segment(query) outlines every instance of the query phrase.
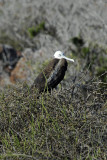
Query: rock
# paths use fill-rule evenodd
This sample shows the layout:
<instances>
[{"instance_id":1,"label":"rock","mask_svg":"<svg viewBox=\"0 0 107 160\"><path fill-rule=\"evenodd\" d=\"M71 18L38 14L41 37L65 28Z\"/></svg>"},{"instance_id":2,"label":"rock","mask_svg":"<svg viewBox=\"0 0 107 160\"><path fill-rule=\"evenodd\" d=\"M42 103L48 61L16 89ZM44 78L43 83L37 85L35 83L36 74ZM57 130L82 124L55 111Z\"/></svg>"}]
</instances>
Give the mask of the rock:
<instances>
[{"instance_id":1,"label":"rock","mask_svg":"<svg viewBox=\"0 0 107 160\"><path fill-rule=\"evenodd\" d=\"M8 45L0 45L0 59L3 63L3 67L6 72L10 74L10 73L15 67L18 61L21 57L21 53L16 51L12 46Z\"/></svg>"},{"instance_id":2,"label":"rock","mask_svg":"<svg viewBox=\"0 0 107 160\"><path fill-rule=\"evenodd\" d=\"M16 65L16 66L11 73L10 78L11 83L16 83L18 81L25 81L27 76L28 71L27 73L28 69L26 64L26 60L23 56L18 62Z\"/></svg>"}]
</instances>

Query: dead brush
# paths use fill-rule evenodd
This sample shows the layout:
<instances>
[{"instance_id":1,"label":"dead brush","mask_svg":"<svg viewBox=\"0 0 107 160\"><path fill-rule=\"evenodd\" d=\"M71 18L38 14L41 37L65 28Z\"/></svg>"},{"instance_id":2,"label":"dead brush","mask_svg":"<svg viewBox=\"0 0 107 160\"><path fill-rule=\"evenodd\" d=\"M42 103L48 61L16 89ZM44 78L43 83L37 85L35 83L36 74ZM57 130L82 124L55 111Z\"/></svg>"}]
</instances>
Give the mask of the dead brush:
<instances>
[{"instance_id":1,"label":"dead brush","mask_svg":"<svg viewBox=\"0 0 107 160\"><path fill-rule=\"evenodd\" d=\"M39 159L82 159L80 160L89 159L95 159L104 160L106 159L107 141L107 104L106 100L107 96L105 85L102 86L100 81L96 82L93 80L83 84L78 84L77 86L76 80L74 85L71 81L72 87L70 85L69 88L57 90L53 90L50 94L48 91L46 93L42 93L38 99L34 98L36 93L29 93L28 96L24 96L23 91L23 86L21 90L15 87L7 89L6 92L1 92L0 95L0 158L3 159Z\"/></svg>"}]
</instances>

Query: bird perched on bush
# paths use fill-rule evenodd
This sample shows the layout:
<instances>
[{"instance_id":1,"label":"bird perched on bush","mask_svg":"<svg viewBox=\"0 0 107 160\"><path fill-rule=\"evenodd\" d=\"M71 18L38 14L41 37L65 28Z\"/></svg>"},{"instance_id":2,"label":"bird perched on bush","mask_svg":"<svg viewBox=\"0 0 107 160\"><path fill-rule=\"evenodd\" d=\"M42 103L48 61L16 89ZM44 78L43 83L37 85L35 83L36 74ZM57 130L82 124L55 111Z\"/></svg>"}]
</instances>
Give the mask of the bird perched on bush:
<instances>
[{"instance_id":1,"label":"bird perched on bush","mask_svg":"<svg viewBox=\"0 0 107 160\"><path fill-rule=\"evenodd\" d=\"M72 61L70 62L74 62L74 60L66 57L63 52L59 51L56 51L54 55L54 59L52 59L49 63L39 75L38 75L33 84L31 87L31 89L32 89L36 88L39 92L40 93L47 90L48 88L48 92L49 91L54 88L63 80L65 73L67 69L67 60Z\"/></svg>"}]
</instances>

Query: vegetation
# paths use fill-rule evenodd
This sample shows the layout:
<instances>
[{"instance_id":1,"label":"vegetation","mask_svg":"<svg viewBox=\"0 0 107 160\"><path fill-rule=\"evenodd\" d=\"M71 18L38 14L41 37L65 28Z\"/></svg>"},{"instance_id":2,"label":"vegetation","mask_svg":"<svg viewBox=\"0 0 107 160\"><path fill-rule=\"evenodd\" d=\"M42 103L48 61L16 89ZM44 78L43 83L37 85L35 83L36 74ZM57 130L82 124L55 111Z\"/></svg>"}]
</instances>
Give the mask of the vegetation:
<instances>
[{"instance_id":1,"label":"vegetation","mask_svg":"<svg viewBox=\"0 0 107 160\"><path fill-rule=\"evenodd\" d=\"M81 38L74 37L73 40L72 40L77 49L78 50L74 51L74 56L78 59L79 57L82 64L83 68L82 67L83 71L87 69L88 69L90 73L93 77L95 76L99 77L102 82L107 83L107 52L105 48L91 42L86 46L85 45L85 41Z\"/></svg>"},{"instance_id":2,"label":"vegetation","mask_svg":"<svg viewBox=\"0 0 107 160\"><path fill-rule=\"evenodd\" d=\"M62 82L62 86L60 85L59 89L53 90L50 94L48 91L39 95L37 91L31 93L29 87L25 84L22 86L19 85L15 87L9 86L0 92L0 159L9 160L9 159L14 160L47 159L52 160L92 160L96 159L101 160L106 160L107 142L107 100L106 86L107 82L106 73L107 68L106 65L106 56L107 54L106 49L102 48L95 44L94 45L90 43L88 46L85 46L85 42L81 39L74 39L75 45L77 47L75 51L70 50L72 51L71 57L75 56L76 61L77 60L81 62L76 65L72 66L76 73L76 75L71 77L71 72L69 67L65 78L67 82ZM32 65L32 59L30 59L31 66L35 67L37 73L41 72L42 68L46 66L48 62L46 59L40 68L40 64L38 63ZM42 25L38 26L38 30L40 29Z\"/></svg>"},{"instance_id":3,"label":"vegetation","mask_svg":"<svg viewBox=\"0 0 107 160\"><path fill-rule=\"evenodd\" d=\"M107 94L106 90L107 80L107 49L101 48L98 44L88 43L84 41L81 36L69 39L76 31L72 25L73 18L75 18L75 14L74 10L79 7L74 7L73 10L74 14L66 18L66 16L62 17L62 13L66 11L68 12L68 8L66 9L61 8L61 15L57 16L54 10L55 16L50 12L52 14L45 14L45 9L47 13L56 8L56 6L50 7L44 9L45 3L37 9L37 2L33 0L30 4L23 1L16 1L14 7L10 7L14 4L12 2L7 8L7 4L5 8L1 7L2 11L0 14L4 14L6 18L6 24L3 17L1 20L1 36L0 43L5 44L10 44L18 50L21 50L27 48L34 48L34 55L37 50L43 51L54 50L60 46L64 46L68 53L72 52L71 57L75 57L75 64L71 68L69 67L65 77L66 81L61 83L59 89L53 90L50 94L48 91L39 95L37 91L30 92L29 87L25 84L18 85L15 87L10 86L3 88L5 90L0 92L0 160L38 160L42 159L55 160L106 160L107 154ZM31 59L32 55L27 61L30 65L30 69L36 72L35 75L39 73L47 65L48 61L45 59L44 63L42 63L40 68L40 63L37 58ZM95 28L94 36L99 34L96 27L99 24L100 20L98 17L98 24L90 24L95 21L93 18L90 22L89 28L86 24L87 21L83 17L85 24L81 26L86 26L87 30L90 30L90 25ZM101 25L102 41L106 32L103 33L104 29L104 25L101 18ZM43 37L39 36L40 33L45 33ZM36 14L36 10L40 11L40 15L38 17L38 11ZM97 19L94 13L92 17ZM58 7L59 11L62 4ZM99 35L96 39L100 38L100 33ZM87 32L83 33L88 36ZM72 49L72 45L76 46ZM67 32L71 30L72 28L72 32ZM65 35L69 37L66 39ZM84 13L85 15L85 10L83 8ZM20 10L20 12L15 12ZM64 20L68 19L68 21ZM70 39L70 41L66 40ZM43 55L45 57L44 52Z\"/></svg>"},{"instance_id":4,"label":"vegetation","mask_svg":"<svg viewBox=\"0 0 107 160\"><path fill-rule=\"evenodd\" d=\"M1 35L0 42L0 44L6 44L10 45L14 48L20 51L21 50L24 48L20 45L22 44L16 39L13 39L7 35L3 32Z\"/></svg>"},{"instance_id":5,"label":"vegetation","mask_svg":"<svg viewBox=\"0 0 107 160\"><path fill-rule=\"evenodd\" d=\"M28 32L31 38L35 37L38 33L40 33L41 30L42 32L45 28L45 22L44 21L40 23L36 26L30 27L28 30Z\"/></svg>"},{"instance_id":6,"label":"vegetation","mask_svg":"<svg viewBox=\"0 0 107 160\"><path fill-rule=\"evenodd\" d=\"M105 88L100 86L100 82L94 81L90 81L85 85L77 83L78 85L71 82L72 86L67 89L54 90L50 93L42 93L38 99L37 97L38 93L35 91L31 95L27 87L27 97L24 93L24 90L18 89L24 87L7 88L6 91L0 93L0 106L2 106L0 109L0 159L9 159L14 160L19 159L23 160L36 159L47 159L80 160L94 160L92 159L106 160L107 142L107 105Z\"/></svg>"}]
</instances>

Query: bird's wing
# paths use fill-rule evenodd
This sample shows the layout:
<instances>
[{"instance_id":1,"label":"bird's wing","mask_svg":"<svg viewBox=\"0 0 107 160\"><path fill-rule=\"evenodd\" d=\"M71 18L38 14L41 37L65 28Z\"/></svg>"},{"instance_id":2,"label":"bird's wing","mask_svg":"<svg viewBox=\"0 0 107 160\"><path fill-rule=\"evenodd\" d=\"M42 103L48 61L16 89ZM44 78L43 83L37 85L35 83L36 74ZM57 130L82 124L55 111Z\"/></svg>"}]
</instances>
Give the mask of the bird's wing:
<instances>
[{"instance_id":1,"label":"bird's wing","mask_svg":"<svg viewBox=\"0 0 107 160\"><path fill-rule=\"evenodd\" d=\"M39 92L45 91L43 90L45 89L47 85L47 81L51 74L51 73L54 69L59 60L57 58L56 60L54 59L49 62L49 63L39 75L38 75L33 84L31 87L31 89L35 88L39 90Z\"/></svg>"},{"instance_id":2,"label":"bird's wing","mask_svg":"<svg viewBox=\"0 0 107 160\"><path fill-rule=\"evenodd\" d=\"M54 69L51 73L48 79L47 80L47 85L49 89L54 88L62 81L60 80L63 80L65 73L67 69L67 61L65 59L61 59L57 64Z\"/></svg>"},{"instance_id":3,"label":"bird's wing","mask_svg":"<svg viewBox=\"0 0 107 160\"><path fill-rule=\"evenodd\" d=\"M65 73L65 72L67 69L67 61L64 59L59 60L57 59L53 59L39 75L38 75L33 84L31 87L31 89L34 88L38 89L39 92L41 92L47 89L49 90L55 88L61 81L62 80L63 80Z\"/></svg>"}]
</instances>

